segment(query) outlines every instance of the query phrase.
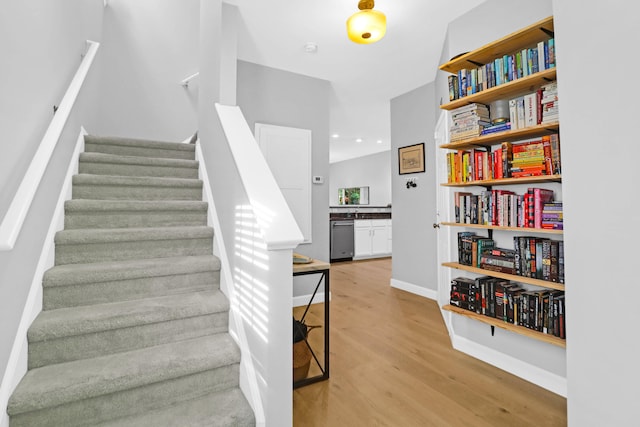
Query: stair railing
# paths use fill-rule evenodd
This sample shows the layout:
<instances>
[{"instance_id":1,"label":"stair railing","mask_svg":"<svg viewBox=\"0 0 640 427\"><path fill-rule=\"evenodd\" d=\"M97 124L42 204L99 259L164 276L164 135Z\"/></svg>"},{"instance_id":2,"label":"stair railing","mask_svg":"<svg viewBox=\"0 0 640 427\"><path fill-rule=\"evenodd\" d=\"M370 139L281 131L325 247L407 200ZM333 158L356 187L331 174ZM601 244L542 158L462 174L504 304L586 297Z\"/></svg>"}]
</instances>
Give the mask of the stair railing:
<instances>
[{"instance_id":1,"label":"stair railing","mask_svg":"<svg viewBox=\"0 0 640 427\"><path fill-rule=\"evenodd\" d=\"M88 72L92 64L99 46L98 42L87 40L88 48L77 71L59 105L46 131L30 164L0 225L0 250L6 251L13 249L25 219L53 152L60 138Z\"/></svg>"},{"instance_id":2,"label":"stair railing","mask_svg":"<svg viewBox=\"0 0 640 427\"><path fill-rule=\"evenodd\" d=\"M216 104L218 120L212 132L201 127L199 134L202 153L200 161L205 163L213 199L218 231L214 231L229 264L222 266L225 273L221 279L221 288L231 301L231 332L241 344L243 361L253 365L258 398L264 411L264 419L257 413L257 425L290 426L292 422L292 333L291 320L293 279L292 260L293 249L303 241L303 236L239 107ZM243 388L250 401L254 390ZM241 373L241 385L250 383ZM251 375L250 370L243 375Z\"/></svg>"}]
</instances>

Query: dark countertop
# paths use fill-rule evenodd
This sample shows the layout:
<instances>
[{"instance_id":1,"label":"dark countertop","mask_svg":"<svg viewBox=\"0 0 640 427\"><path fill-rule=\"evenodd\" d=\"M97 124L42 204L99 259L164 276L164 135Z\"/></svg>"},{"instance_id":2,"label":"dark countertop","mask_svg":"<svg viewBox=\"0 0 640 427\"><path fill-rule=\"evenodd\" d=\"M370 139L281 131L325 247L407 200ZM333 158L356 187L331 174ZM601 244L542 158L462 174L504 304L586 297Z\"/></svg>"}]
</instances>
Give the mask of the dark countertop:
<instances>
[{"instance_id":1,"label":"dark countertop","mask_svg":"<svg viewBox=\"0 0 640 427\"><path fill-rule=\"evenodd\" d=\"M391 212L361 212L353 213L330 213L330 220L343 219L391 219Z\"/></svg>"}]
</instances>

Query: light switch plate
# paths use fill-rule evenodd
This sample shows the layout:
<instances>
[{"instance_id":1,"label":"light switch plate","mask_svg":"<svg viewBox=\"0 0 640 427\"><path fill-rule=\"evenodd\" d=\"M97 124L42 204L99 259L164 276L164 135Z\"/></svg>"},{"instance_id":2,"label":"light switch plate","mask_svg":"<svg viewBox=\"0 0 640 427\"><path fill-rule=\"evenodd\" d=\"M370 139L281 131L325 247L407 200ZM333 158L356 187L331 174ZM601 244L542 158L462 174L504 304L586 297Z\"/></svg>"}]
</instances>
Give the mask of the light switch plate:
<instances>
[{"instance_id":1,"label":"light switch plate","mask_svg":"<svg viewBox=\"0 0 640 427\"><path fill-rule=\"evenodd\" d=\"M324 181L323 177L321 176L313 176L312 182L315 184L322 184Z\"/></svg>"}]
</instances>

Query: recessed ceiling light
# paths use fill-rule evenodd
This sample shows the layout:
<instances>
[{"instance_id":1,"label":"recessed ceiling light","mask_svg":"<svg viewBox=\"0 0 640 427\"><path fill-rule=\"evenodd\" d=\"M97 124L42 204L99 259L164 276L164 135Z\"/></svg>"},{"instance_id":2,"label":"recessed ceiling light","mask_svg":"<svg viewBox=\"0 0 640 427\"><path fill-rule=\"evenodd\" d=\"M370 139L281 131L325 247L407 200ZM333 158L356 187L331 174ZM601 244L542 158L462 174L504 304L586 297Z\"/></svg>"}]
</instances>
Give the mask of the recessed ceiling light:
<instances>
[{"instance_id":1,"label":"recessed ceiling light","mask_svg":"<svg viewBox=\"0 0 640 427\"><path fill-rule=\"evenodd\" d=\"M379 144L382 144L382 140L377 140L378 145Z\"/></svg>"},{"instance_id":2,"label":"recessed ceiling light","mask_svg":"<svg viewBox=\"0 0 640 427\"><path fill-rule=\"evenodd\" d=\"M313 42L306 42L304 46L304 51L308 53L317 53L318 47L317 43Z\"/></svg>"},{"instance_id":3,"label":"recessed ceiling light","mask_svg":"<svg viewBox=\"0 0 640 427\"><path fill-rule=\"evenodd\" d=\"M332 138L338 138L339 136L339 134L332 134Z\"/></svg>"},{"instance_id":4,"label":"recessed ceiling light","mask_svg":"<svg viewBox=\"0 0 640 427\"><path fill-rule=\"evenodd\" d=\"M359 143L363 141L361 138L357 138L356 141L357 142Z\"/></svg>"}]
</instances>

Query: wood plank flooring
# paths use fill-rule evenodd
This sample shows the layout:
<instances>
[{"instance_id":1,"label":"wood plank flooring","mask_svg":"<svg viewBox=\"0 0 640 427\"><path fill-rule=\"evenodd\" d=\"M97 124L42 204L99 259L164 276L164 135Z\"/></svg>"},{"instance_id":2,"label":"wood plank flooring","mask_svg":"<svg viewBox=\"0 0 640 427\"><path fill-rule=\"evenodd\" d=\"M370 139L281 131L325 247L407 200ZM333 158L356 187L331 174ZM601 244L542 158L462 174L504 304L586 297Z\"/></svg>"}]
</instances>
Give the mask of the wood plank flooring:
<instances>
[{"instance_id":1,"label":"wood plank flooring","mask_svg":"<svg viewBox=\"0 0 640 427\"><path fill-rule=\"evenodd\" d=\"M293 396L293 423L295 427L390 426L438 426L518 427L567 426L566 399L485 363L452 349L446 329L436 302L390 287L391 259L336 263L331 265L330 380L294 389ZM322 324L323 304L314 304L307 315L306 324ZM309 335L312 346L322 361L322 329L314 329ZM298 307L293 311L298 319L305 307ZM320 371L312 364L310 376Z\"/></svg>"}]
</instances>

